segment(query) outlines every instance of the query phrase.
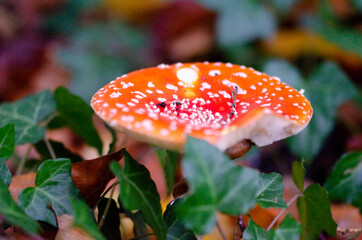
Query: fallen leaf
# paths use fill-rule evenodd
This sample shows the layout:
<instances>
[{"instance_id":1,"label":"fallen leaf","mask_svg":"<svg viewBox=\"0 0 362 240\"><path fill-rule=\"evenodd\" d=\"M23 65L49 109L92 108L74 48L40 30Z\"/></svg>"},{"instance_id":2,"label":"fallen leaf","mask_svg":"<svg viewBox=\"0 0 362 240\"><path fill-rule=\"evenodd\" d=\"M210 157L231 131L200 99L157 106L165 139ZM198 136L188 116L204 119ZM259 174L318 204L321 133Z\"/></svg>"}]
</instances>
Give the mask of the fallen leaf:
<instances>
[{"instance_id":1,"label":"fallen leaf","mask_svg":"<svg viewBox=\"0 0 362 240\"><path fill-rule=\"evenodd\" d=\"M35 183L36 173L34 172L30 172L32 173L29 173L17 176L14 176L12 181L9 187L9 192L10 190L11 195L15 202L17 202L19 193L24 189L28 187L35 187Z\"/></svg>"},{"instance_id":2,"label":"fallen leaf","mask_svg":"<svg viewBox=\"0 0 362 240\"><path fill-rule=\"evenodd\" d=\"M317 34L310 31L300 30L280 30L274 37L263 43L263 48L268 52L276 56L285 58L294 59L302 55L308 54L312 54L318 56L335 60L346 64L350 66L360 67L362 63L360 59L356 53L346 51L342 49L335 44L329 42L322 37ZM309 44L304 44L307 42Z\"/></svg>"},{"instance_id":3,"label":"fallen leaf","mask_svg":"<svg viewBox=\"0 0 362 240\"><path fill-rule=\"evenodd\" d=\"M58 217L57 218L59 229L55 239L60 240L64 239L81 240L92 240L95 238L93 238L87 233L83 230L78 227L74 227L73 224L73 216L65 214Z\"/></svg>"},{"instance_id":4,"label":"fallen leaf","mask_svg":"<svg viewBox=\"0 0 362 240\"><path fill-rule=\"evenodd\" d=\"M104 190L110 180L114 178L112 173L109 168L109 164L113 161L119 161L123 156L123 148L117 152L109 155L102 156L98 158L90 160L83 161L78 163L72 164L72 170L71 172L73 180L76 186L80 191L83 198L85 199L89 206L92 206L98 201L99 197Z\"/></svg>"}]
</instances>

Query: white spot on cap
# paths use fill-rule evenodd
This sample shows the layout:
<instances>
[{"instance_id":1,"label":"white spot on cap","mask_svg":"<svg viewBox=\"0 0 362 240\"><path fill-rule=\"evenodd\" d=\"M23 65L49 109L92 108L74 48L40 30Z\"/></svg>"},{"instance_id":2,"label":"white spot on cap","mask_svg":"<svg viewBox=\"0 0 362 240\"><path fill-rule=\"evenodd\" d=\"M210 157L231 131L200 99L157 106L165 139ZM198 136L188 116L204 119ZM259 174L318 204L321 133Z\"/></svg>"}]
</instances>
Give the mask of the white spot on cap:
<instances>
[{"instance_id":1,"label":"white spot on cap","mask_svg":"<svg viewBox=\"0 0 362 240\"><path fill-rule=\"evenodd\" d=\"M218 92L225 98L231 98L231 95L225 91L223 90Z\"/></svg>"},{"instance_id":2,"label":"white spot on cap","mask_svg":"<svg viewBox=\"0 0 362 240\"><path fill-rule=\"evenodd\" d=\"M209 70L209 75L213 77L221 74L222 73L218 70L211 70L210 72Z\"/></svg>"},{"instance_id":3,"label":"white spot on cap","mask_svg":"<svg viewBox=\"0 0 362 240\"><path fill-rule=\"evenodd\" d=\"M197 70L191 68L187 68L187 67L185 68L181 68L177 70L176 74L178 79L189 85L191 85L196 81L198 80L199 76Z\"/></svg>"},{"instance_id":4,"label":"white spot on cap","mask_svg":"<svg viewBox=\"0 0 362 240\"><path fill-rule=\"evenodd\" d=\"M178 90L178 87L175 86L171 84L167 84L166 87L168 89L176 91Z\"/></svg>"},{"instance_id":5,"label":"white spot on cap","mask_svg":"<svg viewBox=\"0 0 362 240\"><path fill-rule=\"evenodd\" d=\"M303 95L305 91L306 90L302 89L298 92Z\"/></svg>"},{"instance_id":6,"label":"white spot on cap","mask_svg":"<svg viewBox=\"0 0 362 240\"><path fill-rule=\"evenodd\" d=\"M160 135L164 136L168 136L170 133L171 132L167 129L161 129L160 131Z\"/></svg>"},{"instance_id":7,"label":"white spot on cap","mask_svg":"<svg viewBox=\"0 0 362 240\"><path fill-rule=\"evenodd\" d=\"M251 85L250 88L254 90L256 90L256 89L255 85Z\"/></svg>"},{"instance_id":8,"label":"white spot on cap","mask_svg":"<svg viewBox=\"0 0 362 240\"><path fill-rule=\"evenodd\" d=\"M156 86L152 83L154 82L148 82L148 87L154 87Z\"/></svg>"},{"instance_id":9,"label":"white spot on cap","mask_svg":"<svg viewBox=\"0 0 362 240\"><path fill-rule=\"evenodd\" d=\"M147 131L151 131L155 129L154 128L151 120L147 119L143 120L141 123L143 128L147 130Z\"/></svg>"},{"instance_id":10,"label":"white spot on cap","mask_svg":"<svg viewBox=\"0 0 362 240\"><path fill-rule=\"evenodd\" d=\"M211 87L211 85L206 82L203 82L201 85L201 86L200 90L203 91L206 89L210 89Z\"/></svg>"},{"instance_id":11,"label":"white spot on cap","mask_svg":"<svg viewBox=\"0 0 362 240\"><path fill-rule=\"evenodd\" d=\"M170 68L169 65L165 64L160 64L156 67L161 69Z\"/></svg>"},{"instance_id":12,"label":"white spot on cap","mask_svg":"<svg viewBox=\"0 0 362 240\"><path fill-rule=\"evenodd\" d=\"M123 94L121 93L117 91L118 92L114 92L111 94L110 95L111 98L117 98Z\"/></svg>"},{"instance_id":13,"label":"white spot on cap","mask_svg":"<svg viewBox=\"0 0 362 240\"><path fill-rule=\"evenodd\" d=\"M247 76L247 74L243 72L238 72L233 74L234 76L238 76L244 78L248 77Z\"/></svg>"},{"instance_id":14,"label":"white spot on cap","mask_svg":"<svg viewBox=\"0 0 362 240\"><path fill-rule=\"evenodd\" d=\"M157 100L161 102L165 102L168 101L164 98L158 98Z\"/></svg>"}]
</instances>

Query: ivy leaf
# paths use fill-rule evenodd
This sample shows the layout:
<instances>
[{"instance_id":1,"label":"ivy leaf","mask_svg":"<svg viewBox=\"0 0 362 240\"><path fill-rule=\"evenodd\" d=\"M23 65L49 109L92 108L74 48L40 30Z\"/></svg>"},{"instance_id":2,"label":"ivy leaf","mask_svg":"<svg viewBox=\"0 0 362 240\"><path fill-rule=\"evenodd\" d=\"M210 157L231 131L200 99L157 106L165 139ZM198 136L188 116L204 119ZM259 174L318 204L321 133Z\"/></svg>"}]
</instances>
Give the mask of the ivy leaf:
<instances>
[{"instance_id":1,"label":"ivy leaf","mask_svg":"<svg viewBox=\"0 0 362 240\"><path fill-rule=\"evenodd\" d=\"M104 240L106 239L100 232L97 225L92 212L91 210L86 203L86 202L80 199L73 199L71 203L74 218L73 221L73 225L82 229L93 237L98 240Z\"/></svg>"},{"instance_id":2,"label":"ivy leaf","mask_svg":"<svg viewBox=\"0 0 362 240\"><path fill-rule=\"evenodd\" d=\"M257 204L262 207L265 208L273 207L278 208L287 208L287 206L283 197L283 190L284 184L282 176L278 173L270 173L268 174L261 174L260 177L259 188L257 192Z\"/></svg>"},{"instance_id":3,"label":"ivy leaf","mask_svg":"<svg viewBox=\"0 0 362 240\"><path fill-rule=\"evenodd\" d=\"M248 225L243 234L243 239L246 240L266 240L267 238L267 233L262 227L257 225L252 219L250 219Z\"/></svg>"},{"instance_id":4,"label":"ivy leaf","mask_svg":"<svg viewBox=\"0 0 362 240\"><path fill-rule=\"evenodd\" d=\"M313 117L307 127L299 134L288 139L288 144L292 151L300 157L310 160L317 154L323 145L323 142L332 130L334 126L334 121L337 110L340 105L355 96L357 92L354 85L340 68L335 64L331 62L325 62L320 65L309 78L308 85L305 89L306 90L305 95L310 100L313 107Z\"/></svg>"},{"instance_id":5,"label":"ivy leaf","mask_svg":"<svg viewBox=\"0 0 362 240\"><path fill-rule=\"evenodd\" d=\"M5 185L0 181L0 215L1 215L5 218L8 223L21 228L22 229L26 232L32 234L36 234L36 236L41 228L40 224L36 221L27 216L24 212L14 201L11 196L7 186Z\"/></svg>"},{"instance_id":6,"label":"ivy leaf","mask_svg":"<svg viewBox=\"0 0 362 240\"><path fill-rule=\"evenodd\" d=\"M301 228L300 224L296 222L294 218L289 214L287 215L286 215L281 224L276 229L272 229L268 232L268 236L267 239L270 240L298 240L300 236L301 232Z\"/></svg>"},{"instance_id":7,"label":"ivy leaf","mask_svg":"<svg viewBox=\"0 0 362 240\"><path fill-rule=\"evenodd\" d=\"M362 152L355 152L344 155L340 158L336 164L332 172L326 180L325 187L328 192L329 197L334 200L346 202L351 204L359 208L362 213Z\"/></svg>"},{"instance_id":8,"label":"ivy leaf","mask_svg":"<svg viewBox=\"0 0 362 240\"><path fill-rule=\"evenodd\" d=\"M305 167L304 169L303 162L301 161L294 161L292 164L292 177L295 184L300 191L303 192L304 188L304 179L306 172Z\"/></svg>"},{"instance_id":9,"label":"ivy leaf","mask_svg":"<svg viewBox=\"0 0 362 240\"><path fill-rule=\"evenodd\" d=\"M294 66L284 61L278 60L270 60L264 67L264 72L273 75L281 76L281 80L298 89L305 89L305 95L310 101L314 111L313 116L308 126L302 132L295 136L288 138L287 142L290 148L298 157L310 160L319 152L325 139L332 130L334 126L335 116L339 106L346 101L354 97L357 93L356 88L343 71L334 62L324 62L308 77L307 81L303 80L298 71Z\"/></svg>"},{"instance_id":10,"label":"ivy leaf","mask_svg":"<svg viewBox=\"0 0 362 240\"><path fill-rule=\"evenodd\" d=\"M50 127L54 127L55 124L57 128L58 127L69 126L72 130L88 144L96 148L101 155L103 146L100 137L93 124L92 117L94 113L90 106L86 103L79 97L69 92L66 88L62 87L58 87L54 93L57 105L57 110L59 114L55 120L50 123ZM54 123L57 122L57 124Z\"/></svg>"},{"instance_id":11,"label":"ivy leaf","mask_svg":"<svg viewBox=\"0 0 362 240\"><path fill-rule=\"evenodd\" d=\"M23 208L27 214L33 217L34 219L44 221L56 227L56 219L53 212L49 207L50 206L58 216L65 214L71 214L72 210L70 201L72 197L77 196L79 191L74 184L71 175L71 163L69 159L56 159L54 160L48 160L42 163L39 167L35 182L35 187L29 187L19 194L18 201L19 206Z\"/></svg>"},{"instance_id":12,"label":"ivy leaf","mask_svg":"<svg viewBox=\"0 0 362 240\"><path fill-rule=\"evenodd\" d=\"M10 171L4 161L11 157L12 154L14 150L15 144L15 132L14 125L13 123L9 123L4 126L0 128L0 182L1 182L8 186L11 183L12 179L12 175Z\"/></svg>"},{"instance_id":13,"label":"ivy leaf","mask_svg":"<svg viewBox=\"0 0 362 240\"><path fill-rule=\"evenodd\" d=\"M4 126L0 128L0 161L4 161L11 157L14 150L15 144L15 130L14 125L13 123L9 123Z\"/></svg>"},{"instance_id":14,"label":"ivy leaf","mask_svg":"<svg viewBox=\"0 0 362 240\"><path fill-rule=\"evenodd\" d=\"M156 152L157 154L163 170L167 187L167 196L169 196L172 192L174 184L176 171L177 171L178 159L179 155L178 152L164 149L157 149Z\"/></svg>"},{"instance_id":15,"label":"ivy leaf","mask_svg":"<svg viewBox=\"0 0 362 240\"><path fill-rule=\"evenodd\" d=\"M49 142L57 158L70 158L72 163L76 163L82 161L84 160L78 155L69 151L70 150L66 149L64 145L60 142L49 140ZM48 148L46 145L44 140L42 140L35 144L35 147L37 151L40 155L42 161L52 158Z\"/></svg>"},{"instance_id":16,"label":"ivy leaf","mask_svg":"<svg viewBox=\"0 0 362 240\"><path fill-rule=\"evenodd\" d=\"M276 76L280 77L281 80L296 89L301 89L301 88L305 89L305 83L297 68L288 62L283 60L276 59L272 59L267 62L263 67L263 71L272 76Z\"/></svg>"},{"instance_id":17,"label":"ivy leaf","mask_svg":"<svg viewBox=\"0 0 362 240\"><path fill-rule=\"evenodd\" d=\"M285 217L281 224L280 224L278 228L274 229L272 229L268 232L265 231L262 227L257 225L251 218L248 225L243 234L244 239L247 240L261 240L259 239L266 240L298 240L300 236L301 231L301 227L293 218L290 214L289 214L285 216Z\"/></svg>"},{"instance_id":18,"label":"ivy leaf","mask_svg":"<svg viewBox=\"0 0 362 240\"><path fill-rule=\"evenodd\" d=\"M13 122L15 126L15 133L16 145L21 145L27 143L35 143L44 138L45 133L45 129L43 126L39 126L39 123L47 116L51 113L54 112L56 107L53 95L48 89L35 95L30 96L21 100L11 103L4 103L0 105L0 125L6 124L10 122Z\"/></svg>"},{"instance_id":19,"label":"ivy leaf","mask_svg":"<svg viewBox=\"0 0 362 240\"><path fill-rule=\"evenodd\" d=\"M336 236L337 225L332 218L330 200L329 202L328 193L318 184L312 184L304 191L302 196L298 198L297 205L302 227L302 240L310 240L317 239L322 231L325 230L328 234L332 236Z\"/></svg>"},{"instance_id":20,"label":"ivy leaf","mask_svg":"<svg viewBox=\"0 0 362 240\"><path fill-rule=\"evenodd\" d=\"M192 137L188 137L184 151L184 157L182 163L183 172L190 187L190 193L180 203L176 209L178 218L184 223L186 227L193 229L198 234L203 234L211 231L216 223L216 210L231 215L236 215L247 212L251 208L255 206L259 180L259 173L255 170L239 166L235 166L225 154L215 147L204 141Z\"/></svg>"},{"instance_id":21,"label":"ivy leaf","mask_svg":"<svg viewBox=\"0 0 362 240\"><path fill-rule=\"evenodd\" d=\"M0 182L1 182L7 186L9 186L12 180L12 175L9 169L5 163L4 161L0 160Z\"/></svg>"},{"instance_id":22,"label":"ivy leaf","mask_svg":"<svg viewBox=\"0 0 362 240\"><path fill-rule=\"evenodd\" d=\"M220 12L219 18L217 22L217 38L221 45L226 46L234 44L244 44L253 40L257 39L270 37L276 31L276 20L270 11L261 4L251 0L246 0L242 1L231 1L228 7L224 7Z\"/></svg>"},{"instance_id":23,"label":"ivy leaf","mask_svg":"<svg viewBox=\"0 0 362 240\"><path fill-rule=\"evenodd\" d=\"M176 200L171 201L167 206L166 210L163 216L163 218L167 226L167 239L172 240L196 240L196 236L195 235L192 231L185 228L182 224L177 218L175 211L176 206L178 205L180 200L176 198Z\"/></svg>"},{"instance_id":24,"label":"ivy leaf","mask_svg":"<svg viewBox=\"0 0 362 240\"><path fill-rule=\"evenodd\" d=\"M146 223L152 228L159 239L166 239L166 226L162 219L162 212L159 195L155 184L151 179L149 171L135 160L124 150L125 164L122 170L118 163L112 162L110 165L111 170L117 177L120 183L120 199L124 208L130 211L133 210L141 210L144 216Z\"/></svg>"},{"instance_id":25,"label":"ivy leaf","mask_svg":"<svg viewBox=\"0 0 362 240\"><path fill-rule=\"evenodd\" d=\"M119 209L118 209L116 201L114 199L102 198L98 205L98 216L99 222L100 222L105 211L107 204L109 204L109 208L107 213L104 218L104 222L102 226L101 230L106 237L107 239L112 240L112 239L117 240L121 239L121 235L119 227L120 226L120 222Z\"/></svg>"}]
</instances>

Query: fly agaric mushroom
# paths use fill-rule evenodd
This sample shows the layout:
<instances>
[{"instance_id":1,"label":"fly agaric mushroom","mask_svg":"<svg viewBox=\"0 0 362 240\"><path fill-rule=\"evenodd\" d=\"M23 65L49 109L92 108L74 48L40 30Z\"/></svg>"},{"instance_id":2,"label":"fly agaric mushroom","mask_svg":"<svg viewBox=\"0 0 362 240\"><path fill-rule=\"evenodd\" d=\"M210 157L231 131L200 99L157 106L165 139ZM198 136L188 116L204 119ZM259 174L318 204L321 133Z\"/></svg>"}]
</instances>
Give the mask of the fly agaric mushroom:
<instances>
[{"instance_id":1,"label":"fly agaric mushroom","mask_svg":"<svg viewBox=\"0 0 362 240\"><path fill-rule=\"evenodd\" d=\"M306 127L312 116L312 108L309 101L303 96L303 90L298 91L282 82L276 77L271 77L254 69L228 63L179 63L172 65L161 64L160 66L135 71L118 78L99 90L92 98L91 104L96 113L104 120L115 128L141 140L167 148L181 150L188 134L194 137L206 140L216 146L221 150L225 150L243 139L249 139L259 146L264 146L297 133Z\"/></svg>"}]
</instances>

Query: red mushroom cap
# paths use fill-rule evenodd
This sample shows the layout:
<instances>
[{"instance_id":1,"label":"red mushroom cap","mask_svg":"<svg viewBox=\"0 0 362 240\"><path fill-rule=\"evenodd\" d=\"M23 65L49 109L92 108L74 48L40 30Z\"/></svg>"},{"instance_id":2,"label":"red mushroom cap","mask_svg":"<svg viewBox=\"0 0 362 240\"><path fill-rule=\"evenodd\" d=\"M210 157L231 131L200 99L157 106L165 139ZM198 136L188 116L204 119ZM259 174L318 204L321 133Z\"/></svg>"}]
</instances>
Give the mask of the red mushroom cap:
<instances>
[{"instance_id":1,"label":"red mushroom cap","mask_svg":"<svg viewBox=\"0 0 362 240\"><path fill-rule=\"evenodd\" d=\"M205 62L168 65L162 64L156 67L135 71L118 78L99 90L92 98L91 104L96 113L104 120L112 126L141 140L168 148L181 150L185 141L187 134L206 140L223 150L243 139L249 139L259 146L264 146L300 132L310 121L313 111L309 101L303 95L303 89L299 92L281 81L276 77L271 77L254 69L228 63L211 63Z\"/></svg>"}]
</instances>

